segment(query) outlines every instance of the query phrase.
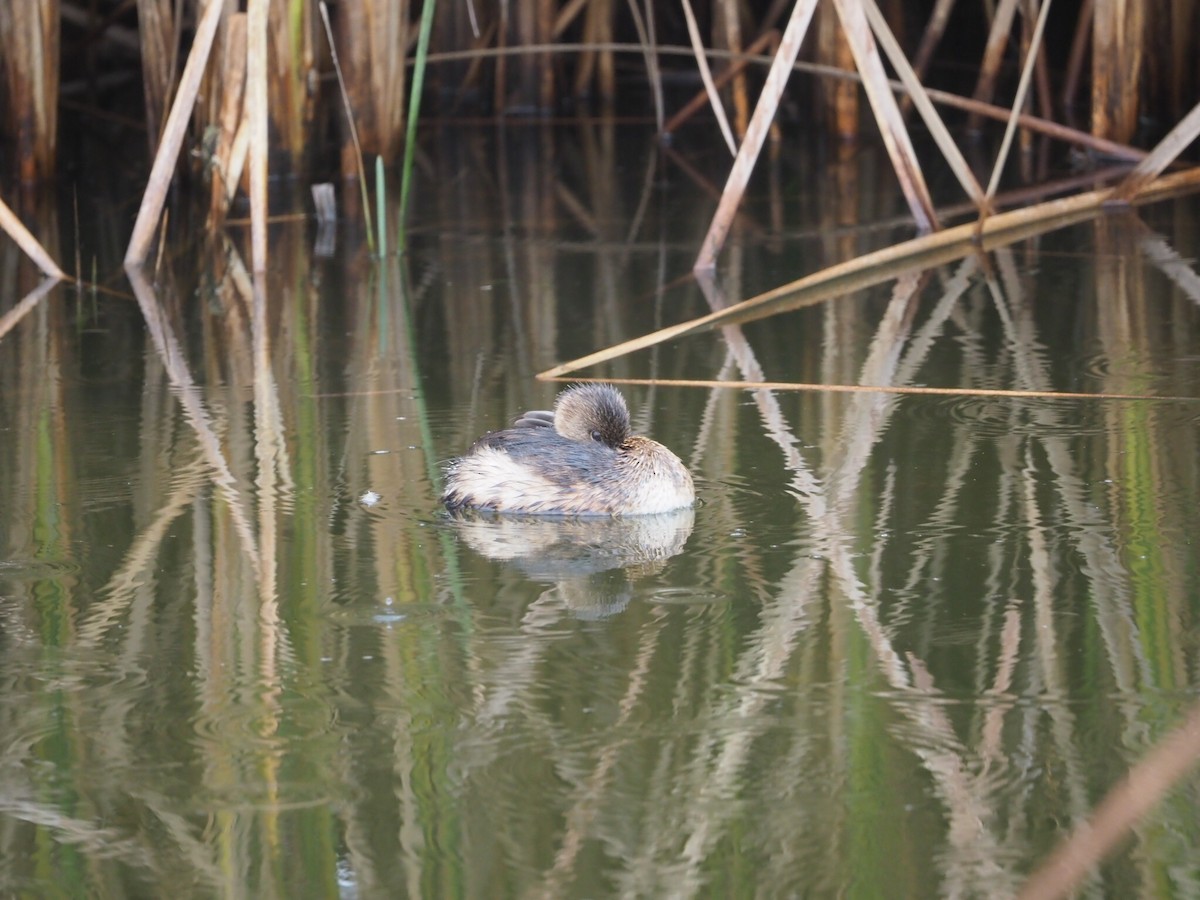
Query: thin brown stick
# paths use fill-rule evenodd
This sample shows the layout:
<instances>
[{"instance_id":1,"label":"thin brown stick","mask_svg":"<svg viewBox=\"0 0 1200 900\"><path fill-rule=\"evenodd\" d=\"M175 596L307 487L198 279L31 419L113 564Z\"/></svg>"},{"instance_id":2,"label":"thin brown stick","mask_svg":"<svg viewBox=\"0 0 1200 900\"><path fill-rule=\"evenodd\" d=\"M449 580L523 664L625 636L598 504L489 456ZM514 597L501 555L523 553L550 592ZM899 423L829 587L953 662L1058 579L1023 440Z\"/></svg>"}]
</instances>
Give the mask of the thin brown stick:
<instances>
[{"instance_id":1,"label":"thin brown stick","mask_svg":"<svg viewBox=\"0 0 1200 900\"><path fill-rule=\"evenodd\" d=\"M11 237L21 250L26 253L43 272L52 278L62 280L66 276L35 237L5 203L0 198L0 228Z\"/></svg>"},{"instance_id":2,"label":"thin brown stick","mask_svg":"<svg viewBox=\"0 0 1200 900\"><path fill-rule=\"evenodd\" d=\"M840 263L748 299L730 307L638 337L554 367L538 374L539 379L552 378L605 362L680 337L734 321L746 321L776 312L781 299L788 298L789 308L816 303L897 277L904 272L956 259L987 246L980 241L990 241L1002 245L1097 215L1115 192L1107 188L991 216L979 226L973 222L931 233ZM1200 167L1162 177L1149 185L1134 199L1146 202L1200 185Z\"/></svg>"},{"instance_id":3,"label":"thin brown stick","mask_svg":"<svg viewBox=\"0 0 1200 900\"><path fill-rule=\"evenodd\" d=\"M537 377L541 380L555 382L584 383L606 383L637 386L693 387L707 389L762 390L843 393L871 393L1031 399L1108 400L1200 403L1200 397L1114 393L1063 392L1044 390L964 388L898 385L870 385L706 379L643 378L606 377L602 378L576 377Z\"/></svg>"},{"instance_id":4,"label":"thin brown stick","mask_svg":"<svg viewBox=\"0 0 1200 900\"><path fill-rule=\"evenodd\" d=\"M211 51L216 31L224 5L222 0L208 0L197 28L193 43L155 158L124 260L127 266L140 266L145 259L166 196L206 65Z\"/></svg>"},{"instance_id":5,"label":"thin brown stick","mask_svg":"<svg viewBox=\"0 0 1200 900\"><path fill-rule=\"evenodd\" d=\"M734 163L721 199L694 265L695 270L709 269L715 267L715 259L723 244L775 115L776 110L816 6L816 0L797 0L790 19L768 74L745 136Z\"/></svg>"}]
</instances>

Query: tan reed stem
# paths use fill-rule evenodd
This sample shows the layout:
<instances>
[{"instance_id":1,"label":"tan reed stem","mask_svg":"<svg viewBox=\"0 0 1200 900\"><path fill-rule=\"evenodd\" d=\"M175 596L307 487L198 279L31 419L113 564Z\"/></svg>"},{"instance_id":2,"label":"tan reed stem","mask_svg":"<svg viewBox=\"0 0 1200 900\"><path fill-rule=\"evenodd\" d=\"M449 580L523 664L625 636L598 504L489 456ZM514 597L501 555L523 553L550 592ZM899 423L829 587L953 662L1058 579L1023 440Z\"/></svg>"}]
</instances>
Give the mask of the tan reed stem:
<instances>
[{"instance_id":1,"label":"tan reed stem","mask_svg":"<svg viewBox=\"0 0 1200 900\"><path fill-rule=\"evenodd\" d=\"M193 44L155 158L124 260L127 266L140 266L144 261L159 218L196 99L204 69L207 63L224 4L221 0L208 0L197 28Z\"/></svg>"}]
</instances>

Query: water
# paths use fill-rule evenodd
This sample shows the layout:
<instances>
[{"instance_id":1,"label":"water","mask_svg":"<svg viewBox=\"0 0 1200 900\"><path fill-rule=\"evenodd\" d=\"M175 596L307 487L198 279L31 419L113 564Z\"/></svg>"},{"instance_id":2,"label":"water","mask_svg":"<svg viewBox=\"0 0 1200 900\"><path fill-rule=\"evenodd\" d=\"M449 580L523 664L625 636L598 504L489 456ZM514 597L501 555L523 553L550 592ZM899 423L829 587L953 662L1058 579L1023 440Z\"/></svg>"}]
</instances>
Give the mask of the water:
<instances>
[{"instance_id":1,"label":"water","mask_svg":"<svg viewBox=\"0 0 1200 900\"><path fill-rule=\"evenodd\" d=\"M39 896L1009 896L1124 775L1184 722L1195 704L1200 379L1200 210L1193 196L1096 219L816 305L663 343L578 374L611 378L783 381L1066 392L1091 398L626 386L636 427L675 449L695 473L702 502L678 516L596 522L452 520L436 504L440 464L525 408L548 406L559 386L533 377L554 364L710 311L688 272L713 203L693 181L725 164L697 153L689 170L655 156L644 130L443 134L436 193L426 184L407 260L370 261L352 225L343 225L334 257L315 257L306 225L276 226L266 306L239 292L226 255L185 246L162 268L153 303L57 288L0 341L0 812L0 894ZM883 171L872 151L840 164L797 151L766 172L724 257L720 289L731 302L903 236L903 229L852 229L899 213L894 195L852 175ZM1199 779L1186 769L1084 886L1090 895L1191 895L1200 876ZM37 281L6 249L4 311ZM99 233L82 252L104 255Z\"/></svg>"}]
</instances>

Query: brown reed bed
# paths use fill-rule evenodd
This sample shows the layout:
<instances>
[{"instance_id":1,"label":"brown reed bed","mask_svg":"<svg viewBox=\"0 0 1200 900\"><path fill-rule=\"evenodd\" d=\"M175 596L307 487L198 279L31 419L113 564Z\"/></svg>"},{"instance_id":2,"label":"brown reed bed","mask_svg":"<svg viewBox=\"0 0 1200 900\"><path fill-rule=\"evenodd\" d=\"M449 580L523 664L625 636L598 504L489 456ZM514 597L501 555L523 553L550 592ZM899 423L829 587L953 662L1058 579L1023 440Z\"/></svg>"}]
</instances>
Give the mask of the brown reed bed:
<instances>
[{"instance_id":1,"label":"brown reed bed","mask_svg":"<svg viewBox=\"0 0 1200 900\"><path fill-rule=\"evenodd\" d=\"M799 0L794 4L684 3L678 11L602 0L541 1L517 7L346 0L323 18L321 0L250 1L244 14L220 0L99 2L84 10L62 0L33 0L0 8L8 132L20 182L33 184L55 173L59 81L64 72L96 82L99 68L60 60L62 40L90 51L104 50L120 28L137 30L146 133L154 159L125 261L144 262L169 187L184 166L184 148L203 145L213 180L209 227L216 229L238 190L250 198L253 267L266 266L267 173L306 173L332 130L343 176L365 181L364 156L395 162L403 149L402 195L408 195L421 93L436 101L433 116L462 109L469 98L498 115L546 111L593 98L608 112L619 112L617 57L637 53L643 69L634 79L650 92L660 133L675 132L684 117L707 104L736 160L695 264L700 271L714 265L760 151L776 126L785 92L799 90L793 72L804 67L819 77L817 126L842 140L860 138L859 102L865 97L918 231L937 232L939 222L911 136L914 110L983 221L989 214L1011 143L1040 129L1104 155L1140 159L1146 152L1133 144L1138 116L1178 124L1116 194L1096 194L1096 202L1136 199L1200 134L1200 107L1189 107L1199 80L1186 39L1200 22L1200 2L1185 0L1151 7L1122 0L1096 0L1053 21L1054 33L1074 36L1051 47L1045 37L1051 4L1002 0L984 14L947 0L927 3L918 11L870 0ZM986 188L978 183L937 110L949 106L966 107L976 126L985 114L1006 118L1006 135ZM665 71L698 73L705 97L673 110L662 85ZM930 89L939 66L960 65L977 58L972 96ZM1090 47L1090 129L1073 128L1064 122L1072 117ZM328 90L336 59L339 89ZM1050 72L1066 73L1057 87ZM754 83L766 77L753 102Z\"/></svg>"}]
</instances>

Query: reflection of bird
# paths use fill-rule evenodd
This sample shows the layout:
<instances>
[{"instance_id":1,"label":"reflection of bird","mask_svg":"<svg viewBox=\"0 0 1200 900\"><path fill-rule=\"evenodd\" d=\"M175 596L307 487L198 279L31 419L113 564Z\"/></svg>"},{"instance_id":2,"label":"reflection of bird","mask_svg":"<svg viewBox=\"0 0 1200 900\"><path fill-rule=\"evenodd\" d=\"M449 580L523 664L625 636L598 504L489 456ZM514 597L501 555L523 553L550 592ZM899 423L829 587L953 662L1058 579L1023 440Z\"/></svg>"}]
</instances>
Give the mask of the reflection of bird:
<instances>
[{"instance_id":1,"label":"reflection of bird","mask_svg":"<svg viewBox=\"0 0 1200 900\"><path fill-rule=\"evenodd\" d=\"M456 511L450 518L459 534L473 550L492 559L510 561L530 579L555 585L548 593L579 618L598 618L621 611L633 596L633 583L661 572L669 559L681 553L693 529L695 511L687 506L669 513L627 517L552 518L469 511Z\"/></svg>"},{"instance_id":2,"label":"reflection of bird","mask_svg":"<svg viewBox=\"0 0 1200 900\"><path fill-rule=\"evenodd\" d=\"M657 441L630 434L629 413L623 396L612 386L587 384L569 388L558 396L554 411L525 412L509 429L488 433L475 442L466 455L449 463L443 500L450 510L468 508L531 514L588 515L621 515L659 513L690 506L696 497L692 477L677 456Z\"/></svg>"}]
</instances>

